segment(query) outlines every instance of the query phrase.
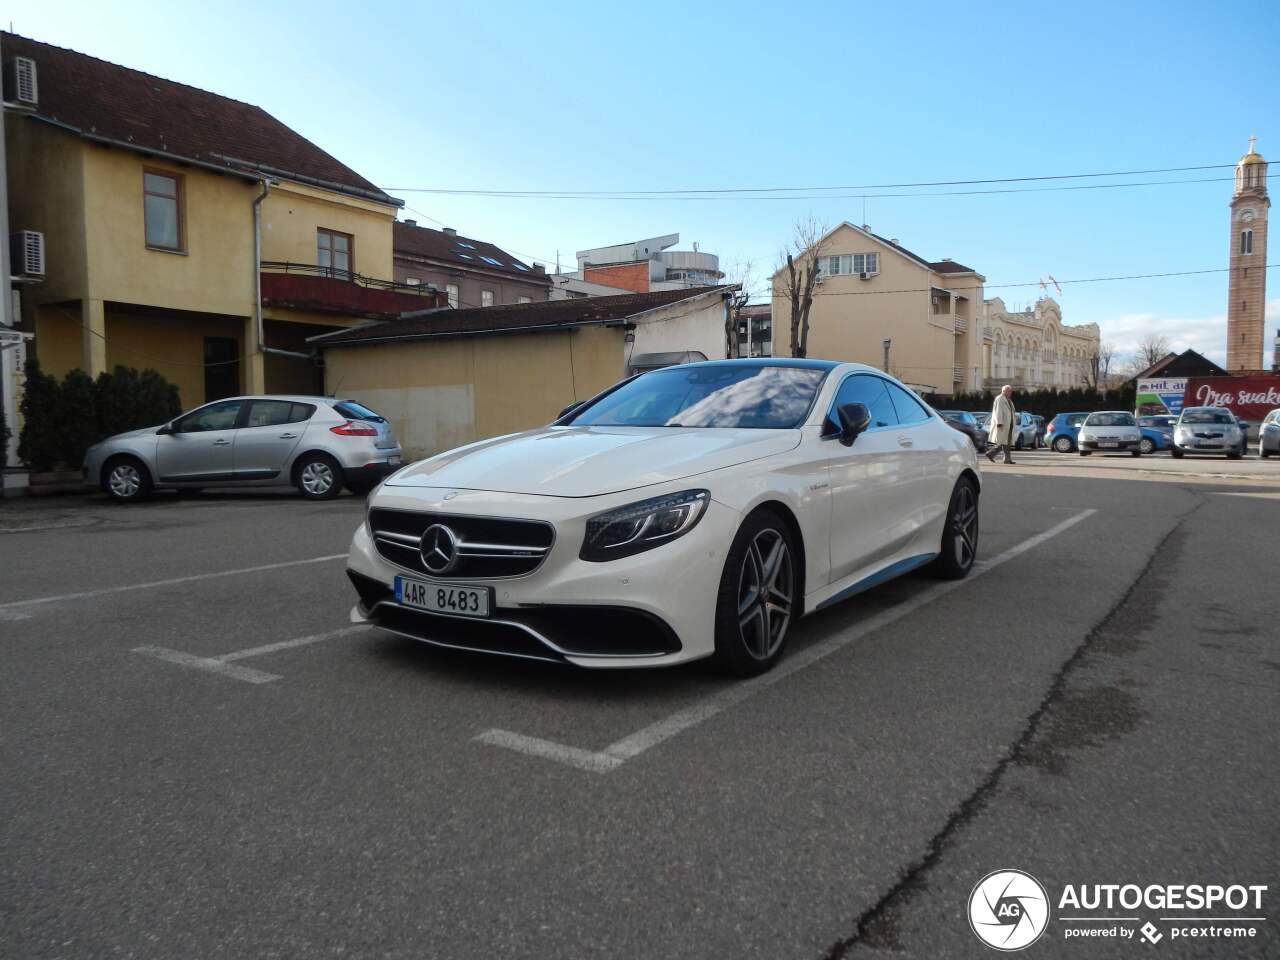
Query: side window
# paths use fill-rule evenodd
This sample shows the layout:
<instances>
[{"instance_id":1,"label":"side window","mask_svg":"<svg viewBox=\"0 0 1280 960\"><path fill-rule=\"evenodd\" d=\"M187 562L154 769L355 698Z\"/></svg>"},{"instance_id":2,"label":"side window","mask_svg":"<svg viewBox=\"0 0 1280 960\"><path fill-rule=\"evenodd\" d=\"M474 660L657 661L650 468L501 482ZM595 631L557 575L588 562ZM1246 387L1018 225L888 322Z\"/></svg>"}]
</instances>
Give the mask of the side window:
<instances>
[{"instance_id":1,"label":"side window","mask_svg":"<svg viewBox=\"0 0 1280 960\"><path fill-rule=\"evenodd\" d=\"M890 396L897 414L897 420L902 425L912 425L930 420L930 415L924 407L912 394L893 383L884 380L884 385ZM963 417L958 419L972 421L971 417L967 418Z\"/></svg>"},{"instance_id":2,"label":"side window","mask_svg":"<svg viewBox=\"0 0 1280 960\"><path fill-rule=\"evenodd\" d=\"M838 391L827 419L830 426L838 431L840 426L836 411L842 405L855 402L865 404L871 416L870 428L892 426L898 424L898 417L885 386L886 382L879 377L866 374L854 374L845 379Z\"/></svg>"},{"instance_id":3,"label":"side window","mask_svg":"<svg viewBox=\"0 0 1280 960\"><path fill-rule=\"evenodd\" d=\"M301 422L309 419L315 409L314 405L281 400L254 400L251 404L245 427L275 426Z\"/></svg>"},{"instance_id":4,"label":"side window","mask_svg":"<svg viewBox=\"0 0 1280 960\"><path fill-rule=\"evenodd\" d=\"M204 432L231 429L235 427L243 402L238 399L211 404L192 412L177 422L176 433Z\"/></svg>"}]
</instances>

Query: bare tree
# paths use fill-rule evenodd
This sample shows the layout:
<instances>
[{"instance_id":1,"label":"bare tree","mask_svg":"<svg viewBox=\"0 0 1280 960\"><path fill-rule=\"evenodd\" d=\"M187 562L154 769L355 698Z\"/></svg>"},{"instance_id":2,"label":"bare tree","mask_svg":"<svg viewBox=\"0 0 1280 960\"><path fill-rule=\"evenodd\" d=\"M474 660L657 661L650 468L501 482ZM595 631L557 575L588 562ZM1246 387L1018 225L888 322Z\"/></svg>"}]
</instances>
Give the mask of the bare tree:
<instances>
[{"instance_id":1,"label":"bare tree","mask_svg":"<svg viewBox=\"0 0 1280 960\"><path fill-rule=\"evenodd\" d=\"M782 253L784 260L781 282L783 295L788 302L791 340L793 357L807 357L809 329L809 317L819 270L818 262L828 228L811 215L796 222L792 240Z\"/></svg>"},{"instance_id":2,"label":"bare tree","mask_svg":"<svg viewBox=\"0 0 1280 960\"><path fill-rule=\"evenodd\" d=\"M750 289L754 282L754 263L750 260L740 260L728 271L726 279L729 284L738 287L729 294L725 319L725 358L733 359L740 357L740 347L738 333L744 310L750 300Z\"/></svg>"},{"instance_id":3,"label":"bare tree","mask_svg":"<svg viewBox=\"0 0 1280 960\"><path fill-rule=\"evenodd\" d=\"M1150 334L1140 341L1134 356L1134 362L1139 372L1153 365L1171 352L1169 338L1156 334Z\"/></svg>"},{"instance_id":4,"label":"bare tree","mask_svg":"<svg viewBox=\"0 0 1280 960\"><path fill-rule=\"evenodd\" d=\"M1109 385L1113 363L1117 357L1114 345L1110 343L1100 343L1098 349L1090 359L1091 387L1096 388L1102 386Z\"/></svg>"}]
</instances>

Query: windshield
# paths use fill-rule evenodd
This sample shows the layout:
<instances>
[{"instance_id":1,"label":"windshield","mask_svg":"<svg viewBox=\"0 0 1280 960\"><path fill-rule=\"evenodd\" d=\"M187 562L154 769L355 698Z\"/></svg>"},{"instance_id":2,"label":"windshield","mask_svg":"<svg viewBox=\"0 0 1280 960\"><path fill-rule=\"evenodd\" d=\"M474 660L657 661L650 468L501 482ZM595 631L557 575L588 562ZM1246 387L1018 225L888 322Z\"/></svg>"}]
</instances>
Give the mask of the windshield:
<instances>
[{"instance_id":1,"label":"windshield","mask_svg":"<svg viewBox=\"0 0 1280 960\"><path fill-rule=\"evenodd\" d=\"M359 420L377 423L386 422L383 417L358 402L348 400L335 403L333 408L339 415L352 420Z\"/></svg>"},{"instance_id":2,"label":"windshield","mask_svg":"<svg viewBox=\"0 0 1280 960\"><path fill-rule=\"evenodd\" d=\"M791 429L801 425L828 370L824 369L757 365L718 364L714 366L695 365L670 367L647 373L625 384L568 421L571 425L596 425Z\"/></svg>"},{"instance_id":3,"label":"windshield","mask_svg":"<svg viewBox=\"0 0 1280 960\"><path fill-rule=\"evenodd\" d=\"M1110 427L1135 426L1135 420L1131 414L1120 412L1102 412L1089 415L1085 423L1088 426Z\"/></svg>"},{"instance_id":4,"label":"windshield","mask_svg":"<svg viewBox=\"0 0 1280 960\"><path fill-rule=\"evenodd\" d=\"M1182 422L1189 423L1230 424L1234 423L1234 418L1229 412L1222 410L1199 409L1183 411Z\"/></svg>"}]
</instances>

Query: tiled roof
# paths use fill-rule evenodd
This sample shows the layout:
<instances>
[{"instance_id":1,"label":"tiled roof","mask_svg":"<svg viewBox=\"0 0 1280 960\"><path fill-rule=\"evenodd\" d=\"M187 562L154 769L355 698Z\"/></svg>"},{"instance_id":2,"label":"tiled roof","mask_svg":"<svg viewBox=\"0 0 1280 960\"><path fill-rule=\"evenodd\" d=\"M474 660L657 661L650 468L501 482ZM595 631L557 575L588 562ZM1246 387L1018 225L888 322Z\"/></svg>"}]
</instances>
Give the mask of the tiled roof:
<instances>
[{"instance_id":1,"label":"tiled roof","mask_svg":"<svg viewBox=\"0 0 1280 960\"><path fill-rule=\"evenodd\" d=\"M517 259L491 243L398 221L393 227L393 252L457 265L462 268L495 271L535 283L550 286L550 280L545 273L536 272L526 263Z\"/></svg>"},{"instance_id":2,"label":"tiled roof","mask_svg":"<svg viewBox=\"0 0 1280 960\"><path fill-rule=\"evenodd\" d=\"M16 55L36 60L39 103L34 115L92 139L112 141L144 151L245 173L260 172L325 187L390 204L402 204L259 107L82 54L5 32L1 34L6 63Z\"/></svg>"},{"instance_id":3,"label":"tiled roof","mask_svg":"<svg viewBox=\"0 0 1280 960\"><path fill-rule=\"evenodd\" d=\"M1229 376L1226 370L1193 349L1188 349L1179 354L1171 352L1144 370L1136 374L1134 379L1147 379L1162 376L1170 377L1187 376Z\"/></svg>"},{"instance_id":4,"label":"tiled roof","mask_svg":"<svg viewBox=\"0 0 1280 960\"><path fill-rule=\"evenodd\" d=\"M972 268L951 260L944 260L942 261L929 263L930 268L939 273L970 273L975 272Z\"/></svg>"},{"instance_id":5,"label":"tiled roof","mask_svg":"<svg viewBox=\"0 0 1280 960\"><path fill-rule=\"evenodd\" d=\"M620 323L633 316L659 307L716 292L727 292L733 288L727 286L671 290L606 297L595 297L501 305L478 308L436 310L419 316L405 316L398 319L341 330L311 338L320 345L326 346L423 339L441 336L472 336L560 329L583 325Z\"/></svg>"}]
</instances>

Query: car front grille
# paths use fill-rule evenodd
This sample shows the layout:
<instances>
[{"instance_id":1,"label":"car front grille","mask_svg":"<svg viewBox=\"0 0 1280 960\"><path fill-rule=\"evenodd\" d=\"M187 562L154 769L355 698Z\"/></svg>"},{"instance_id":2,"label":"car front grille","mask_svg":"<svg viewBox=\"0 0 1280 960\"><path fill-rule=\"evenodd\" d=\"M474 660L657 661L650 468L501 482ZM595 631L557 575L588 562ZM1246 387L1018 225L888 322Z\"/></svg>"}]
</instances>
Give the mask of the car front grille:
<instances>
[{"instance_id":1,"label":"car front grille","mask_svg":"<svg viewBox=\"0 0 1280 960\"><path fill-rule=\"evenodd\" d=\"M518 577L531 573L543 563L554 541L554 527L545 521L465 516L375 508L369 513L369 524L376 548L385 559L407 569L438 579L488 579ZM446 526L456 545L457 558L454 565L445 571L432 571L423 560L422 535L434 525Z\"/></svg>"}]
</instances>

